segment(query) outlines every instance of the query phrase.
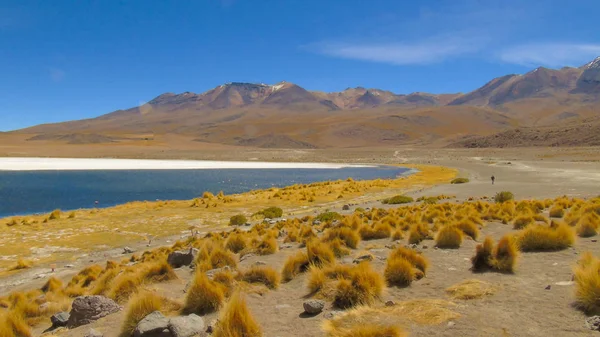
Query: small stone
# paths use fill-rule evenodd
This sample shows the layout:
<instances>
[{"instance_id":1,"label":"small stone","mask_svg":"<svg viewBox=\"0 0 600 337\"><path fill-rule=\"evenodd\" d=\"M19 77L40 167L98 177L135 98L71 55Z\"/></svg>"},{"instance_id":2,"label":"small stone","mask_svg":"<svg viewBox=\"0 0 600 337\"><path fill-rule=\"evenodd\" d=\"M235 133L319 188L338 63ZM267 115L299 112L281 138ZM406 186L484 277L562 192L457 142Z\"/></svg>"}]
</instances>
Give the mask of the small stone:
<instances>
[{"instance_id":1,"label":"small stone","mask_svg":"<svg viewBox=\"0 0 600 337\"><path fill-rule=\"evenodd\" d=\"M333 318L341 313L341 311L334 311L336 310L329 312L324 315L323 317L326 319L333 319Z\"/></svg>"},{"instance_id":2,"label":"small stone","mask_svg":"<svg viewBox=\"0 0 600 337\"><path fill-rule=\"evenodd\" d=\"M447 323L448 328L449 327L453 327L455 324L455 322L451 321Z\"/></svg>"},{"instance_id":3,"label":"small stone","mask_svg":"<svg viewBox=\"0 0 600 337\"><path fill-rule=\"evenodd\" d=\"M278 309L283 309L292 307L288 304L278 304L280 305L276 305L275 308Z\"/></svg>"},{"instance_id":4,"label":"small stone","mask_svg":"<svg viewBox=\"0 0 600 337\"><path fill-rule=\"evenodd\" d=\"M427 245L423 245L422 248L423 249L428 249L428 246Z\"/></svg>"},{"instance_id":5,"label":"small stone","mask_svg":"<svg viewBox=\"0 0 600 337\"><path fill-rule=\"evenodd\" d=\"M545 290L550 290L551 289L551 285L547 285L545 288Z\"/></svg>"},{"instance_id":6,"label":"small stone","mask_svg":"<svg viewBox=\"0 0 600 337\"><path fill-rule=\"evenodd\" d=\"M254 256L255 256L255 254L249 253L245 255L244 255L240 258L240 262L242 262Z\"/></svg>"},{"instance_id":7,"label":"small stone","mask_svg":"<svg viewBox=\"0 0 600 337\"><path fill-rule=\"evenodd\" d=\"M99 332L99 331L92 328L90 328L86 334L85 333L84 337L104 337L103 333Z\"/></svg>"},{"instance_id":8,"label":"small stone","mask_svg":"<svg viewBox=\"0 0 600 337\"><path fill-rule=\"evenodd\" d=\"M211 334L213 333L215 328L218 323L218 321L217 319L213 319L207 326L206 332L209 334Z\"/></svg>"},{"instance_id":9,"label":"small stone","mask_svg":"<svg viewBox=\"0 0 600 337\"><path fill-rule=\"evenodd\" d=\"M388 307L396 305L395 304L395 302L391 300L388 300L385 304L385 306L389 306Z\"/></svg>"},{"instance_id":10,"label":"small stone","mask_svg":"<svg viewBox=\"0 0 600 337\"><path fill-rule=\"evenodd\" d=\"M450 271L456 271L457 269L458 268L450 267L447 269Z\"/></svg>"},{"instance_id":11,"label":"small stone","mask_svg":"<svg viewBox=\"0 0 600 337\"><path fill-rule=\"evenodd\" d=\"M280 249L286 249L293 248L293 245L289 244L284 244L280 246Z\"/></svg>"},{"instance_id":12,"label":"small stone","mask_svg":"<svg viewBox=\"0 0 600 337\"><path fill-rule=\"evenodd\" d=\"M350 209L350 206L346 204L347 205L343 205L342 210L344 210L345 211Z\"/></svg>"},{"instance_id":13,"label":"small stone","mask_svg":"<svg viewBox=\"0 0 600 337\"><path fill-rule=\"evenodd\" d=\"M132 248L126 246L126 247L123 248L123 254L130 254L135 252L135 250L131 249Z\"/></svg>"},{"instance_id":14,"label":"small stone","mask_svg":"<svg viewBox=\"0 0 600 337\"><path fill-rule=\"evenodd\" d=\"M61 327L66 326L69 320L69 314L70 313L62 311L64 312L59 312L51 316L50 319L52 323L52 327Z\"/></svg>"},{"instance_id":15,"label":"small stone","mask_svg":"<svg viewBox=\"0 0 600 337\"><path fill-rule=\"evenodd\" d=\"M252 265L258 266L262 266L267 265L267 263L263 261L257 261Z\"/></svg>"},{"instance_id":16,"label":"small stone","mask_svg":"<svg viewBox=\"0 0 600 337\"><path fill-rule=\"evenodd\" d=\"M303 303L303 307L306 313L312 314L316 314L320 313L324 309L325 303L324 301L318 300L308 300Z\"/></svg>"},{"instance_id":17,"label":"small stone","mask_svg":"<svg viewBox=\"0 0 600 337\"><path fill-rule=\"evenodd\" d=\"M353 260L353 263L358 264L365 261L371 261L373 260L373 256L369 254L365 254L358 257Z\"/></svg>"},{"instance_id":18,"label":"small stone","mask_svg":"<svg viewBox=\"0 0 600 337\"><path fill-rule=\"evenodd\" d=\"M569 286L574 285L574 281L559 281L561 282L556 282L555 285L564 286Z\"/></svg>"},{"instance_id":19,"label":"small stone","mask_svg":"<svg viewBox=\"0 0 600 337\"><path fill-rule=\"evenodd\" d=\"M251 223L246 223L243 225L247 227L251 226Z\"/></svg>"},{"instance_id":20,"label":"small stone","mask_svg":"<svg viewBox=\"0 0 600 337\"><path fill-rule=\"evenodd\" d=\"M320 225L321 223L322 222L318 220L314 220L313 223L313 225Z\"/></svg>"},{"instance_id":21,"label":"small stone","mask_svg":"<svg viewBox=\"0 0 600 337\"><path fill-rule=\"evenodd\" d=\"M67 264L63 266L66 268L72 268L75 266L72 264Z\"/></svg>"},{"instance_id":22,"label":"small stone","mask_svg":"<svg viewBox=\"0 0 600 337\"><path fill-rule=\"evenodd\" d=\"M593 243L597 242L597 239L592 239L591 242L595 242Z\"/></svg>"}]
</instances>

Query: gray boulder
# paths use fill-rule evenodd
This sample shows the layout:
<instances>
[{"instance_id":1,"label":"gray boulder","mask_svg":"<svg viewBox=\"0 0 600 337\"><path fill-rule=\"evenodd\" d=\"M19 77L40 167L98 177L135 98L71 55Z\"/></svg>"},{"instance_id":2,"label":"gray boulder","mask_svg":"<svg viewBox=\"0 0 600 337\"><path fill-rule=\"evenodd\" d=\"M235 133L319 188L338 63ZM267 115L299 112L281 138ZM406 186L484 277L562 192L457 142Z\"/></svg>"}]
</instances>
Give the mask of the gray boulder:
<instances>
[{"instance_id":1,"label":"gray boulder","mask_svg":"<svg viewBox=\"0 0 600 337\"><path fill-rule=\"evenodd\" d=\"M86 334L85 333L84 337L104 337L103 333L96 330L92 328L90 328Z\"/></svg>"},{"instance_id":2,"label":"gray boulder","mask_svg":"<svg viewBox=\"0 0 600 337\"><path fill-rule=\"evenodd\" d=\"M194 261L198 253L198 249L190 248L190 250L184 251L174 251L168 255L167 261L172 267L177 268L183 266L187 266L191 265Z\"/></svg>"},{"instance_id":3,"label":"gray boulder","mask_svg":"<svg viewBox=\"0 0 600 337\"><path fill-rule=\"evenodd\" d=\"M346 205L343 205L342 210L344 210L345 211L350 209L350 207L347 203Z\"/></svg>"},{"instance_id":4,"label":"gray boulder","mask_svg":"<svg viewBox=\"0 0 600 337\"><path fill-rule=\"evenodd\" d=\"M58 312L50 317L50 319L52 323L52 327L63 327L67 325L69 320L69 316L70 316L68 312Z\"/></svg>"},{"instance_id":5,"label":"gray boulder","mask_svg":"<svg viewBox=\"0 0 600 337\"><path fill-rule=\"evenodd\" d=\"M320 300L316 300L312 299L314 300L308 300L303 303L303 306L306 313L312 314L316 314L320 313L324 309L325 303L325 302Z\"/></svg>"},{"instance_id":6,"label":"gray boulder","mask_svg":"<svg viewBox=\"0 0 600 337\"><path fill-rule=\"evenodd\" d=\"M138 324L134 332L133 337L173 337L169 329L169 319L167 318L158 311L155 311L143 318Z\"/></svg>"},{"instance_id":7,"label":"gray boulder","mask_svg":"<svg viewBox=\"0 0 600 337\"><path fill-rule=\"evenodd\" d=\"M72 328L83 325L88 324L101 318L121 310L121 307L115 302L107 297L96 295L90 296L82 296L75 298L72 304L72 308L69 314L69 319L66 327Z\"/></svg>"},{"instance_id":8,"label":"gray boulder","mask_svg":"<svg viewBox=\"0 0 600 337\"><path fill-rule=\"evenodd\" d=\"M135 252L135 250L134 250L129 247L124 247L123 250L123 254L130 254Z\"/></svg>"},{"instance_id":9,"label":"gray boulder","mask_svg":"<svg viewBox=\"0 0 600 337\"><path fill-rule=\"evenodd\" d=\"M170 332L173 337L190 337L195 336L204 332L206 328L205 327L204 320L199 316L194 314L190 314L192 315L184 316L174 317L170 319L168 326Z\"/></svg>"}]
</instances>

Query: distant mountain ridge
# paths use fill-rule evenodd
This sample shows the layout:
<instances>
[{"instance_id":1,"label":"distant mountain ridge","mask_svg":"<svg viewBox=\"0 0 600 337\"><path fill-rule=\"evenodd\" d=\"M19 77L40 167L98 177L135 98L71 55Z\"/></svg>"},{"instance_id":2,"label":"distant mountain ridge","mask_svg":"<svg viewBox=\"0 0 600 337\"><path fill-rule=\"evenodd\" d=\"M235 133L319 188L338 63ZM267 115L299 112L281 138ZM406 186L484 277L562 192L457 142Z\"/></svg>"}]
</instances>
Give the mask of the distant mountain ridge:
<instances>
[{"instance_id":1,"label":"distant mountain ridge","mask_svg":"<svg viewBox=\"0 0 600 337\"><path fill-rule=\"evenodd\" d=\"M537 132L509 133L518 128L552 127L584 120L592 124L600 114L600 57L578 68L566 67L559 69L537 68L523 75L506 75L493 79L476 90L463 94L434 94L419 92L408 94L398 94L381 89L357 87L329 93L309 90L285 81L274 84L230 82L201 93L164 93L137 107L116 111L91 119L36 126L11 132L31 135L28 140L39 142L62 142L70 144L122 144L132 140L155 139L146 135L179 135L191 141L244 146L276 148L280 147L301 148L369 146L410 144L454 144L458 146L495 145L490 139L479 141L477 137L489 137L501 132L507 138L528 134L535 136ZM575 131L568 139L568 145L580 144ZM554 137L552 145L560 144L560 138ZM587 145L588 141L582 140L580 145Z\"/></svg>"}]
</instances>

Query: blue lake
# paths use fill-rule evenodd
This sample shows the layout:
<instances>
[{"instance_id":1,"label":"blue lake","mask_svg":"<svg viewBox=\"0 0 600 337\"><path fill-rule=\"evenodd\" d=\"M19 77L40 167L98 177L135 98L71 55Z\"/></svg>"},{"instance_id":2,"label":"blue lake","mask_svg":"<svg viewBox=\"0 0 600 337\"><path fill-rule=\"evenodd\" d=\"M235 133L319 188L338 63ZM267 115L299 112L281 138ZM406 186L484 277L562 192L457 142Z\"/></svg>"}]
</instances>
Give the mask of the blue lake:
<instances>
[{"instance_id":1,"label":"blue lake","mask_svg":"<svg viewBox=\"0 0 600 337\"><path fill-rule=\"evenodd\" d=\"M186 200L201 196L204 191L209 191L215 194L222 190L225 194L239 193L251 190L286 186L299 183L305 184L320 181L345 179L351 177L356 180L367 180L379 178L393 178L407 173L408 169L396 167L383 166L379 167L350 167L335 169L214 169L192 170L154 170L58 171L0 171L0 217L49 212L55 209L69 210L82 208L107 207L132 201L175 200Z\"/></svg>"}]
</instances>

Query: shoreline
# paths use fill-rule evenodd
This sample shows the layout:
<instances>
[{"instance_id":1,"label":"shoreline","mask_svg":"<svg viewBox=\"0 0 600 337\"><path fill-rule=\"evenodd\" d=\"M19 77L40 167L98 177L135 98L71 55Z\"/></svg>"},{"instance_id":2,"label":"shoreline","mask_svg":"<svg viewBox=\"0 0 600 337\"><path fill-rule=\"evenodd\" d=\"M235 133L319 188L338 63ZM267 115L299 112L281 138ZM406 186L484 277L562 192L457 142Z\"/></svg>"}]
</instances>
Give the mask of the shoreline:
<instances>
[{"instance_id":1,"label":"shoreline","mask_svg":"<svg viewBox=\"0 0 600 337\"><path fill-rule=\"evenodd\" d=\"M146 159L123 159L101 158L57 158L23 157L0 157L0 171L41 171L62 170L66 171L87 170L192 170L215 169L338 169L352 167L356 168L365 167L376 167L376 165L333 163L306 163L284 162L246 161L226 161L204 160L168 160Z\"/></svg>"}]
</instances>

